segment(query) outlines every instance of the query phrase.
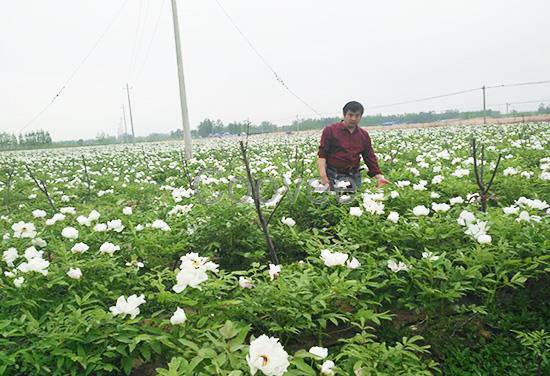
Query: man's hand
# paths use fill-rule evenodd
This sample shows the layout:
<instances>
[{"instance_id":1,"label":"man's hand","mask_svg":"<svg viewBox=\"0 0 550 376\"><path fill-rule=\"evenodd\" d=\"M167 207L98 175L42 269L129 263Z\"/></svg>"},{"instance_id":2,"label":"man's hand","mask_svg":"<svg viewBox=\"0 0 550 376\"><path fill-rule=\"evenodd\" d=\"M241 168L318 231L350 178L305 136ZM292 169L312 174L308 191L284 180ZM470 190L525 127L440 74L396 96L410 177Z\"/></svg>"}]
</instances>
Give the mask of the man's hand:
<instances>
[{"instance_id":1,"label":"man's hand","mask_svg":"<svg viewBox=\"0 0 550 376\"><path fill-rule=\"evenodd\" d=\"M375 178L377 181L377 187L382 187L390 183L389 180L385 179L385 177L383 175L379 174L375 176Z\"/></svg>"},{"instance_id":2,"label":"man's hand","mask_svg":"<svg viewBox=\"0 0 550 376\"><path fill-rule=\"evenodd\" d=\"M321 175L320 178L320 183L323 185L329 185L330 182L328 176L326 175Z\"/></svg>"}]
</instances>

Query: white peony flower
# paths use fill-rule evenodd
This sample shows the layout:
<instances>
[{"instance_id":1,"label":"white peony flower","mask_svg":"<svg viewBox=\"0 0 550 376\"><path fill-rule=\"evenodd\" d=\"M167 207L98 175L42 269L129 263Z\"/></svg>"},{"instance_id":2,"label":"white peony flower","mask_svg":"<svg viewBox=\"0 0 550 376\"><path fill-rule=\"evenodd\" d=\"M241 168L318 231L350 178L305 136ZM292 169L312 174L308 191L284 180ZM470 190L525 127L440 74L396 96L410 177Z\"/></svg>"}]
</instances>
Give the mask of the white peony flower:
<instances>
[{"instance_id":1,"label":"white peony flower","mask_svg":"<svg viewBox=\"0 0 550 376\"><path fill-rule=\"evenodd\" d=\"M419 170L413 167L410 167L408 170L416 177L420 175L420 174Z\"/></svg>"},{"instance_id":2,"label":"white peony flower","mask_svg":"<svg viewBox=\"0 0 550 376\"><path fill-rule=\"evenodd\" d=\"M469 235L475 238L485 234L489 228L487 224L487 221L478 221L474 223L470 223L467 225L467 229L465 232L466 235Z\"/></svg>"},{"instance_id":3,"label":"white peony flower","mask_svg":"<svg viewBox=\"0 0 550 376\"><path fill-rule=\"evenodd\" d=\"M89 221L95 221L99 219L100 215L99 211L93 210L89 213L88 217Z\"/></svg>"},{"instance_id":4,"label":"white peony flower","mask_svg":"<svg viewBox=\"0 0 550 376\"><path fill-rule=\"evenodd\" d=\"M529 213L525 210L521 212L516 220L518 222L524 221L529 222L533 221L538 222L542 219L540 216L533 215L529 215Z\"/></svg>"},{"instance_id":5,"label":"white peony flower","mask_svg":"<svg viewBox=\"0 0 550 376\"><path fill-rule=\"evenodd\" d=\"M14 269L14 271L13 272L9 271L4 271L4 275L9 278L14 278L16 276L17 270L18 269Z\"/></svg>"},{"instance_id":6,"label":"white peony flower","mask_svg":"<svg viewBox=\"0 0 550 376\"><path fill-rule=\"evenodd\" d=\"M241 276L239 278L239 286L242 288L248 288L248 289L252 288L252 284L251 280L245 277Z\"/></svg>"},{"instance_id":7,"label":"white peony flower","mask_svg":"<svg viewBox=\"0 0 550 376\"><path fill-rule=\"evenodd\" d=\"M73 227L65 227L62 231L61 235L65 238L74 240L78 238L79 232Z\"/></svg>"},{"instance_id":8,"label":"white peony flower","mask_svg":"<svg viewBox=\"0 0 550 376\"><path fill-rule=\"evenodd\" d=\"M151 224L151 228L158 229L164 231L170 231L170 228L168 224L162 220L158 219Z\"/></svg>"},{"instance_id":9,"label":"white peony flower","mask_svg":"<svg viewBox=\"0 0 550 376\"><path fill-rule=\"evenodd\" d=\"M21 221L20 222L14 223L11 227L14 233L13 236L16 238L34 238L36 235L36 229L34 225L34 224Z\"/></svg>"},{"instance_id":10,"label":"white peony flower","mask_svg":"<svg viewBox=\"0 0 550 376\"><path fill-rule=\"evenodd\" d=\"M133 266L137 267L139 269L144 267L144 263L137 260L133 260L130 262L126 262L126 264L125 265L130 267Z\"/></svg>"},{"instance_id":11,"label":"white peony flower","mask_svg":"<svg viewBox=\"0 0 550 376\"><path fill-rule=\"evenodd\" d=\"M80 269L78 268L70 268L68 272L66 273L70 278L79 280L82 276L82 273Z\"/></svg>"},{"instance_id":12,"label":"white peony flower","mask_svg":"<svg viewBox=\"0 0 550 376\"><path fill-rule=\"evenodd\" d=\"M90 226L91 224L91 220L87 217L81 215L76 218L76 219L79 224L83 226Z\"/></svg>"},{"instance_id":13,"label":"white peony flower","mask_svg":"<svg viewBox=\"0 0 550 376\"><path fill-rule=\"evenodd\" d=\"M60 209L60 212L63 214L68 214L72 215L76 214L76 209L73 207L64 207Z\"/></svg>"},{"instance_id":14,"label":"white peony flower","mask_svg":"<svg viewBox=\"0 0 550 376\"><path fill-rule=\"evenodd\" d=\"M99 223L94 226L94 231L99 232L103 232L107 231L108 228L106 224L102 223Z\"/></svg>"},{"instance_id":15,"label":"white peony flower","mask_svg":"<svg viewBox=\"0 0 550 376\"><path fill-rule=\"evenodd\" d=\"M112 256L116 251L120 250L120 246L114 244L109 242L104 242L100 247L99 251L102 253L106 253Z\"/></svg>"},{"instance_id":16,"label":"white peony flower","mask_svg":"<svg viewBox=\"0 0 550 376\"><path fill-rule=\"evenodd\" d=\"M43 251L39 251L33 246L31 246L26 249L24 253L24 257L29 261L34 258L42 258L44 253Z\"/></svg>"},{"instance_id":17,"label":"white peony flower","mask_svg":"<svg viewBox=\"0 0 550 376\"><path fill-rule=\"evenodd\" d=\"M174 313L170 319L171 324L174 325L178 325L183 324L186 320L186 316L185 312L182 308L178 307L177 306L177 310Z\"/></svg>"},{"instance_id":18,"label":"white peony flower","mask_svg":"<svg viewBox=\"0 0 550 376\"><path fill-rule=\"evenodd\" d=\"M363 201L363 205L367 213L380 215L384 213L384 207L385 205L381 202L374 200L371 196L365 195Z\"/></svg>"},{"instance_id":19,"label":"white peony flower","mask_svg":"<svg viewBox=\"0 0 550 376\"><path fill-rule=\"evenodd\" d=\"M506 207L502 208L503 211L505 215L516 214L518 213L520 208L516 206L509 206L511 207Z\"/></svg>"},{"instance_id":20,"label":"white peony flower","mask_svg":"<svg viewBox=\"0 0 550 376\"><path fill-rule=\"evenodd\" d=\"M471 223L475 221L476 219L474 214L466 210L463 210L460 214L458 219L457 220L458 224L462 226L466 226Z\"/></svg>"},{"instance_id":21,"label":"white peony flower","mask_svg":"<svg viewBox=\"0 0 550 376\"><path fill-rule=\"evenodd\" d=\"M249 353L246 358L248 364L252 375L255 375L258 370L262 371L263 374L267 376L283 376L289 366L288 355L281 344L279 343L279 339L273 337L269 337L265 335L261 335L250 343Z\"/></svg>"},{"instance_id":22,"label":"white peony flower","mask_svg":"<svg viewBox=\"0 0 550 376\"><path fill-rule=\"evenodd\" d=\"M363 214L363 212L360 207L350 207L350 212L348 213L352 216L359 217Z\"/></svg>"},{"instance_id":23,"label":"white peony flower","mask_svg":"<svg viewBox=\"0 0 550 376\"><path fill-rule=\"evenodd\" d=\"M445 203L437 203L433 202L432 205L432 210L434 210L436 212L446 212L450 209L450 205Z\"/></svg>"},{"instance_id":24,"label":"white peony flower","mask_svg":"<svg viewBox=\"0 0 550 376\"><path fill-rule=\"evenodd\" d=\"M469 170L467 169L457 168L451 175L456 177L461 178L465 176L469 175Z\"/></svg>"},{"instance_id":25,"label":"white peony flower","mask_svg":"<svg viewBox=\"0 0 550 376\"><path fill-rule=\"evenodd\" d=\"M443 180L443 176L439 175L437 175L432 178L431 184L440 184Z\"/></svg>"},{"instance_id":26,"label":"white peony flower","mask_svg":"<svg viewBox=\"0 0 550 376\"><path fill-rule=\"evenodd\" d=\"M286 225L290 227L292 227L297 223L292 218L282 217L281 222Z\"/></svg>"},{"instance_id":27,"label":"white peony flower","mask_svg":"<svg viewBox=\"0 0 550 376\"><path fill-rule=\"evenodd\" d=\"M387 220L392 221L390 222L396 223L398 222L400 217L398 212L392 211L391 211L387 218Z\"/></svg>"},{"instance_id":28,"label":"white peony flower","mask_svg":"<svg viewBox=\"0 0 550 376\"><path fill-rule=\"evenodd\" d=\"M124 227L121 220L119 219L115 219L117 220L112 220L107 222L107 227L108 229L119 233L123 231Z\"/></svg>"},{"instance_id":29,"label":"white peony flower","mask_svg":"<svg viewBox=\"0 0 550 376\"><path fill-rule=\"evenodd\" d=\"M124 215L128 215L128 216L133 214L133 212L132 207L124 207L122 211Z\"/></svg>"},{"instance_id":30,"label":"white peony flower","mask_svg":"<svg viewBox=\"0 0 550 376\"><path fill-rule=\"evenodd\" d=\"M60 213L55 213L52 218L53 221L56 222L65 220L65 218L66 218L64 214Z\"/></svg>"},{"instance_id":31,"label":"white peony flower","mask_svg":"<svg viewBox=\"0 0 550 376\"><path fill-rule=\"evenodd\" d=\"M188 286L194 288L200 289L200 284L208 279L207 271L218 272L219 265L209 261L207 257L202 257L195 253L188 253L180 258L181 262L180 270L176 276L177 283L173 286L173 290L178 293L184 290Z\"/></svg>"},{"instance_id":32,"label":"white peony flower","mask_svg":"<svg viewBox=\"0 0 550 376\"><path fill-rule=\"evenodd\" d=\"M21 288L21 287L24 282L25 278L21 276L19 277L14 279L13 282L15 287L17 288Z\"/></svg>"},{"instance_id":33,"label":"white peony flower","mask_svg":"<svg viewBox=\"0 0 550 376\"><path fill-rule=\"evenodd\" d=\"M390 193L390 197L393 199L397 198L398 196L399 198L399 192L397 191L391 191Z\"/></svg>"},{"instance_id":34,"label":"white peony flower","mask_svg":"<svg viewBox=\"0 0 550 376\"><path fill-rule=\"evenodd\" d=\"M418 184L413 184L413 190L418 191L422 191L427 190L426 186L427 182L425 180L421 180Z\"/></svg>"},{"instance_id":35,"label":"white peony flower","mask_svg":"<svg viewBox=\"0 0 550 376\"><path fill-rule=\"evenodd\" d=\"M37 209L32 212L32 213L35 218L42 218L46 217L47 214L46 211L38 209Z\"/></svg>"},{"instance_id":36,"label":"white peony flower","mask_svg":"<svg viewBox=\"0 0 550 376\"><path fill-rule=\"evenodd\" d=\"M89 248L90 247L86 244L81 242L77 243L71 248L71 250L74 253L81 253L86 252Z\"/></svg>"},{"instance_id":37,"label":"white peony flower","mask_svg":"<svg viewBox=\"0 0 550 376\"><path fill-rule=\"evenodd\" d=\"M208 277L205 270L196 268L189 264L184 264L180 269L180 270L176 276L177 283L173 286L173 290L177 293L181 292L188 286L195 288L200 289L200 284L208 279Z\"/></svg>"},{"instance_id":38,"label":"white peony flower","mask_svg":"<svg viewBox=\"0 0 550 376\"><path fill-rule=\"evenodd\" d=\"M408 266L402 262L400 261L398 264L397 262L393 260L389 260L387 264L388 268L389 268L394 272L404 271L408 271L410 268L410 266Z\"/></svg>"},{"instance_id":39,"label":"white peony flower","mask_svg":"<svg viewBox=\"0 0 550 376\"><path fill-rule=\"evenodd\" d=\"M47 244L47 243L44 239L40 238L35 238L31 240L32 245L33 245L40 248L44 248Z\"/></svg>"},{"instance_id":40,"label":"white peony flower","mask_svg":"<svg viewBox=\"0 0 550 376\"><path fill-rule=\"evenodd\" d=\"M140 312L138 307L146 302L142 293L140 296L134 295L129 296L127 300L124 296L120 296L117 300L115 306L111 306L109 309L114 316L120 315L123 317L130 314L131 319L135 318Z\"/></svg>"},{"instance_id":41,"label":"white peony flower","mask_svg":"<svg viewBox=\"0 0 550 376\"><path fill-rule=\"evenodd\" d=\"M433 254L432 252L428 251L427 252L423 252L422 255L423 258L428 259L432 261L437 261L439 258L439 256Z\"/></svg>"},{"instance_id":42,"label":"white peony flower","mask_svg":"<svg viewBox=\"0 0 550 376\"><path fill-rule=\"evenodd\" d=\"M31 272L35 272L43 274L41 275L47 276L48 272L47 268L49 267L49 261L45 260L40 257L34 257L29 260L20 264L17 269L24 273Z\"/></svg>"},{"instance_id":43,"label":"white peony flower","mask_svg":"<svg viewBox=\"0 0 550 376\"><path fill-rule=\"evenodd\" d=\"M281 270L281 265L279 265L269 264L269 273L271 280L273 280L278 277L279 277Z\"/></svg>"},{"instance_id":44,"label":"white peony flower","mask_svg":"<svg viewBox=\"0 0 550 376\"><path fill-rule=\"evenodd\" d=\"M429 214L430 210L423 205L419 205L413 208L413 214L416 216L426 216Z\"/></svg>"},{"instance_id":45,"label":"white peony flower","mask_svg":"<svg viewBox=\"0 0 550 376\"><path fill-rule=\"evenodd\" d=\"M503 170L503 175L506 176L516 175L518 172L519 171L515 168L513 167L509 167Z\"/></svg>"},{"instance_id":46,"label":"white peony flower","mask_svg":"<svg viewBox=\"0 0 550 376\"><path fill-rule=\"evenodd\" d=\"M345 263L349 256L347 254L339 252L331 252L331 251L327 249L323 249L322 251L321 249L321 255L320 257L323 261L325 265L329 267L336 266L345 265Z\"/></svg>"},{"instance_id":47,"label":"white peony flower","mask_svg":"<svg viewBox=\"0 0 550 376\"><path fill-rule=\"evenodd\" d=\"M19 257L18 253L16 249L12 247L7 250L3 252L3 259L9 267L14 267L14 263L13 262Z\"/></svg>"},{"instance_id":48,"label":"white peony flower","mask_svg":"<svg viewBox=\"0 0 550 376\"><path fill-rule=\"evenodd\" d=\"M335 365L335 364L332 360L328 360L324 362L321 367L321 374L330 376L334 375L334 371L332 371L332 369Z\"/></svg>"},{"instance_id":49,"label":"white peony flower","mask_svg":"<svg viewBox=\"0 0 550 376\"><path fill-rule=\"evenodd\" d=\"M345 180L339 180L334 184L334 188L337 189L342 189L346 188L352 184L349 181Z\"/></svg>"},{"instance_id":50,"label":"white peony flower","mask_svg":"<svg viewBox=\"0 0 550 376\"><path fill-rule=\"evenodd\" d=\"M310 353L321 359L323 359L327 357L328 355L328 349L326 348L316 346L309 348L309 353Z\"/></svg>"},{"instance_id":51,"label":"white peony flower","mask_svg":"<svg viewBox=\"0 0 550 376\"><path fill-rule=\"evenodd\" d=\"M478 236L476 240L481 244L490 244L492 240L491 236L487 234L482 234Z\"/></svg>"},{"instance_id":52,"label":"white peony flower","mask_svg":"<svg viewBox=\"0 0 550 376\"><path fill-rule=\"evenodd\" d=\"M449 199L450 206L451 205L462 204L464 201L463 197L457 196Z\"/></svg>"},{"instance_id":53,"label":"white peony flower","mask_svg":"<svg viewBox=\"0 0 550 376\"><path fill-rule=\"evenodd\" d=\"M349 259L346 264L346 265L348 269L353 270L359 268L361 265L359 261L354 257L351 261Z\"/></svg>"}]
</instances>

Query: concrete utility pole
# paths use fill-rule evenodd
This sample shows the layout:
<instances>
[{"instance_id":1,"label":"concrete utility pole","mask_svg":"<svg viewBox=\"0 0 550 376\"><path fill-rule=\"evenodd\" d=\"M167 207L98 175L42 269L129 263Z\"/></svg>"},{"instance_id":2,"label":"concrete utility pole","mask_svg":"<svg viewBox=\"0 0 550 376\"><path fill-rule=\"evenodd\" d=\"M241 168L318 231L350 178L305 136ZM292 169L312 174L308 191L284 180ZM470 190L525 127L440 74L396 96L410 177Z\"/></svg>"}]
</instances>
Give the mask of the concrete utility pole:
<instances>
[{"instance_id":1,"label":"concrete utility pole","mask_svg":"<svg viewBox=\"0 0 550 376\"><path fill-rule=\"evenodd\" d=\"M484 124L486 124L486 89L485 84L482 88L483 94L483 112Z\"/></svg>"},{"instance_id":2,"label":"concrete utility pole","mask_svg":"<svg viewBox=\"0 0 550 376\"><path fill-rule=\"evenodd\" d=\"M128 84L126 84L126 88L129 108L130 121L132 134L132 142L135 138L134 128L133 119L131 105L130 97L129 92L130 88L129 88Z\"/></svg>"},{"instance_id":3,"label":"concrete utility pole","mask_svg":"<svg viewBox=\"0 0 550 376\"><path fill-rule=\"evenodd\" d=\"M506 103L506 113L508 114L509 113L509 109L510 103Z\"/></svg>"},{"instance_id":4,"label":"concrete utility pole","mask_svg":"<svg viewBox=\"0 0 550 376\"><path fill-rule=\"evenodd\" d=\"M186 94L182 60L181 53L181 45L179 31L179 26L176 0L172 0L172 6L173 22L175 41L177 62L180 96L180 103L182 119L184 142L185 140L185 158L188 159L192 158L192 145L190 128L188 110L186 99Z\"/></svg>"}]
</instances>

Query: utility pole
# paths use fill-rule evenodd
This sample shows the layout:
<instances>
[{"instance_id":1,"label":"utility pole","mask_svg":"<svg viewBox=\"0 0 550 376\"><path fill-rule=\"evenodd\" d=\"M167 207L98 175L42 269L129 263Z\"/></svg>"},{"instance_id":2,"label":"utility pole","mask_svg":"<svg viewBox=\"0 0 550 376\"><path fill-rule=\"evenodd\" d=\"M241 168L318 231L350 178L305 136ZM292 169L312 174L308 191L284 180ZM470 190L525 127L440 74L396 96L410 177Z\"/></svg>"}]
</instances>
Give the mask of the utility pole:
<instances>
[{"instance_id":1,"label":"utility pole","mask_svg":"<svg viewBox=\"0 0 550 376\"><path fill-rule=\"evenodd\" d=\"M506 103L506 113L508 114L509 113L509 109L510 103Z\"/></svg>"},{"instance_id":2,"label":"utility pole","mask_svg":"<svg viewBox=\"0 0 550 376\"><path fill-rule=\"evenodd\" d=\"M132 141L134 141L135 137L134 129L133 118L132 114L130 97L129 92L129 87L127 82L126 87L127 94L129 109L130 120L132 135Z\"/></svg>"},{"instance_id":3,"label":"utility pole","mask_svg":"<svg viewBox=\"0 0 550 376\"><path fill-rule=\"evenodd\" d=\"M172 8L173 22L175 41L177 63L180 95L180 105L182 118L183 132L185 147L185 155L186 159L192 158L192 145L190 128L188 110L186 99L186 94L182 60L181 53L181 45L179 31L179 26L177 8L176 0L171 0Z\"/></svg>"},{"instance_id":4,"label":"utility pole","mask_svg":"<svg viewBox=\"0 0 550 376\"><path fill-rule=\"evenodd\" d=\"M485 84L482 88L483 94L483 116L484 122L482 123L486 124L486 89Z\"/></svg>"},{"instance_id":5,"label":"utility pole","mask_svg":"<svg viewBox=\"0 0 550 376\"><path fill-rule=\"evenodd\" d=\"M123 127L124 135L124 140L126 143L127 139L127 134L128 136L127 129L127 123L125 113L125 107L123 103L122 107L123 115L123 121L124 129Z\"/></svg>"}]
</instances>

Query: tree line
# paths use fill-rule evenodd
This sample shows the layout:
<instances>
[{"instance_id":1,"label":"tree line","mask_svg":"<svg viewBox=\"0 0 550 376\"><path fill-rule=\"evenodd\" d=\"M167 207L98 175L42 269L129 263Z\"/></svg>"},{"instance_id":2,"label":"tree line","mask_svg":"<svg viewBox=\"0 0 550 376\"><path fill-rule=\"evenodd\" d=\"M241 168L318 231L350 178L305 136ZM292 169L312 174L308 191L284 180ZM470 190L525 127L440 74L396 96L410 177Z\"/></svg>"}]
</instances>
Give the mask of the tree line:
<instances>
[{"instance_id":1,"label":"tree line","mask_svg":"<svg viewBox=\"0 0 550 376\"><path fill-rule=\"evenodd\" d=\"M12 149L32 147L38 147L52 144L52 140L50 135L48 131L39 130L37 131L32 131L22 134L21 132L17 137L15 134L11 134L4 132L0 132L0 149Z\"/></svg>"},{"instance_id":2,"label":"tree line","mask_svg":"<svg viewBox=\"0 0 550 376\"><path fill-rule=\"evenodd\" d=\"M258 124L254 124L247 121L225 123L220 120L205 119L199 123L197 129L190 131L193 138L216 136L236 135L244 133L255 134L268 133L280 131L287 132L321 129L329 124L339 121L342 117L333 117L297 119L288 125L280 126L268 121L264 121ZM40 130L17 135L0 132L0 150L9 150L25 148L42 147L51 145L68 147L72 146L99 145L121 143L132 141L131 135L124 135L119 138L100 132L95 139L52 142L49 132ZM459 119L467 120L467 119L483 117L483 111L474 111L462 112L458 110L448 110L440 113L432 112L423 112L392 115L364 115L361 122L361 126L370 126L390 124L425 123ZM183 133L180 128L169 133L153 133L146 136L134 137L133 142L153 142L183 139ZM515 116L543 114L550 114L550 105L545 106L542 102L536 111L522 112L512 111L508 114L488 109L485 115L490 118L500 118L510 116Z\"/></svg>"}]
</instances>

